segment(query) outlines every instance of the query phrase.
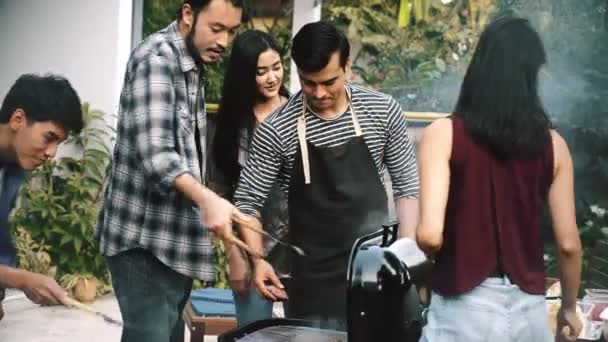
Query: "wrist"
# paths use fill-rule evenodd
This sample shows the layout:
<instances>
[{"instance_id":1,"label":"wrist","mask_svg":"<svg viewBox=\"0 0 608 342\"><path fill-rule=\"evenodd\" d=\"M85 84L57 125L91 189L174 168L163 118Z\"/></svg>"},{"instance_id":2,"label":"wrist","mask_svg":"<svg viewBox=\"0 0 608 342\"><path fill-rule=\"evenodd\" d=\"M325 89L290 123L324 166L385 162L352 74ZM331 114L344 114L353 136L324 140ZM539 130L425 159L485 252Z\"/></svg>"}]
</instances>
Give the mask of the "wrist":
<instances>
[{"instance_id":1,"label":"wrist","mask_svg":"<svg viewBox=\"0 0 608 342\"><path fill-rule=\"evenodd\" d=\"M568 300L563 298L562 301L561 306L563 310L574 311L576 311L576 306L577 308L576 301L575 299L574 301Z\"/></svg>"},{"instance_id":2,"label":"wrist","mask_svg":"<svg viewBox=\"0 0 608 342\"><path fill-rule=\"evenodd\" d=\"M206 204L211 200L212 196L216 196L216 195L213 191L206 187L202 186L201 185L201 190L200 194L197 198L196 203L198 207L202 207Z\"/></svg>"},{"instance_id":3,"label":"wrist","mask_svg":"<svg viewBox=\"0 0 608 342\"><path fill-rule=\"evenodd\" d=\"M13 288L17 289L22 290L26 287L28 271L18 269L14 268L10 268L8 272L7 282L8 288Z\"/></svg>"},{"instance_id":4,"label":"wrist","mask_svg":"<svg viewBox=\"0 0 608 342\"><path fill-rule=\"evenodd\" d=\"M250 256L250 261L253 269L256 269L260 263L261 262L266 261L262 258L257 256Z\"/></svg>"}]
</instances>

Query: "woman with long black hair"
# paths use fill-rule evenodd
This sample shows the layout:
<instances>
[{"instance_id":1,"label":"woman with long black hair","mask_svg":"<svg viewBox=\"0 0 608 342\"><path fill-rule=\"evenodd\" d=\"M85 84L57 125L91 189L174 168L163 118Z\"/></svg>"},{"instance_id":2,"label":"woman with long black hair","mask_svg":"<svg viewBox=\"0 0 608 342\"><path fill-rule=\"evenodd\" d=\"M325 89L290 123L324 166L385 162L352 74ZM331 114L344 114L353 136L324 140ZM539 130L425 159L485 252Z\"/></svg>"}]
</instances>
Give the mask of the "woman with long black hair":
<instances>
[{"instance_id":1,"label":"woman with long black hair","mask_svg":"<svg viewBox=\"0 0 608 342\"><path fill-rule=\"evenodd\" d=\"M564 335L561 328L569 327L568 339L575 339L582 327L576 313L576 298L579 287L581 267L581 245L575 217L572 159L564 139L555 131L538 95L538 72L547 59L539 34L524 19L504 18L491 23L483 32L462 84L460 96L453 115L449 118L437 120L426 129L420 145L421 220L417 229L417 240L421 248L436 260L429 285L433 291L428 316L428 324L424 327L422 341L547 341L554 341L549 328L545 296L545 276L540 223L542 206L548 202L552 218L563 297L557 325L557 334Z\"/></svg>"},{"instance_id":2,"label":"woman with long black hair","mask_svg":"<svg viewBox=\"0 0 608 342\"><path fill-rule=\"evenodd\" d=\"M287 101L289 94L283 85L284 71L278 46L269 34L255 29L243 33L235 40L226 69L222 95L212 147L213 159L216 171L212 183L219 193L231 200L240 175L240 171L246 162L250 143L255 130L266 118ZM258 295L254 287L250 285L251 279L250 268L247 259L236 246L227 246L230 269L229 282L234 294L238 324L242 326L257 320L272 318L272 303ZM263 217L263 228L278 237L283 239L287 234L287 203L284 193L275 186L264 208ZM271 240L266 240L265 246L268 259L280 269L286 264L284 249L275 248Z\"/></svg>"}]
</instances>

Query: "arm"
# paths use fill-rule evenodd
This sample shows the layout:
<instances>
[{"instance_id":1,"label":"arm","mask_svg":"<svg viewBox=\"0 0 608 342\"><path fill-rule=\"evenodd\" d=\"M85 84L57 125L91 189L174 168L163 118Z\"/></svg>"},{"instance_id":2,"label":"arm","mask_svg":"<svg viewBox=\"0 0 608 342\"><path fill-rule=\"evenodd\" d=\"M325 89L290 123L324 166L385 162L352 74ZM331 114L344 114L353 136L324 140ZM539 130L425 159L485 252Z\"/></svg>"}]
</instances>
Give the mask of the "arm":
<instances>
[{"instance_id":1,"label":"arm","mask_svg":"<svg viewBox=\"0 0 608 342\"><path fill-rule=\"evenodd\" d=\"M57 304L62 303L67 294L65 290L61 288L53 278L44 275L9 267L4 265L0 265L0 286L7 288L16 288L22 290L30 300L38 304L47 303Z\"/></svg>"},{"instance_id":2,"label":"arm","mask_svg":"<svg viewBox=\"0 0 608 342\"><path fill-rule=\"evenodd\" d=\"M395 203L396 213L399 224L399 238L403 238L406 237L415 240L416 236L416 228L419 222L419 199L399 198Z\"/></svg>"},{"instance_id":3,"label":"arm","mask_svg":"<svg viewBox=\"0 0 608 342\"><path fill-rule=\"evenodd\" d=\"M19 288L20 280L20 271L17 269L9 267L4 265L0 265L0 287L7 288Z\"/></svg>"},{"instance_id":4,"label":"arm","mask_svg":"<svg viewBox=\"0 0 608 342\"><path fill-rule=\"evenodd\" d=\"M415 236L415 229L418 223L419 215L418 205L419 185L418 174L414 150L408 135L406 121L400 106L393 98L389 98L388 108L387 141L385 148L384 159L391 178L396 212L399 223L399 237L408 237L413 239Z\"/></svg>"},{"instance_id":5,"label":"arm","mask_svg":"<svg viewBox=\"0 0 608 342\"><path fill-rule=\"evenodd\" d=\"M451 157L452 141L452 124L450 119L439 119L425 129L419 149L421 189L421 219L416 231L416 238L419 246L427 255L432 256L441 248L443 238L444 222L450 182L450 171L449 162Z\"/></svg>"},{"instance_id":6,"label":"arm","mask_svg":"<svg viewBox=\"0 0 608 342\"><path fill-rule=\"evenodd\" d=\"M238 185L234 195L235 206L247 216L244 218L260 229L261 227L261 211L272 186L276 180L283 160L282 143L278 133L270 124L263 123L256 131L252 140L246 164L241 172ZM243 239L253 248L263 253L263 240L261 235L250 230L246 229L240 229Z\"/></svg>"},{"instance_id":7,"label":"arm","mask_svg":"<svg viewBox=\"0 0 608 342\"><path fill-rule=\"evenodd\" d=\"M278 132L265 121L255 132L251 145L248 158L245 166L241 173L238 185L234 195L236 207L245 214L243 218L258 228L262 228L261 219L261 211L273 184L276 180L283 160L282 143ZM252 258L252 264L254 268L254 283L261 294L272 299L277 299L265 288L264 281L269 280L282 289L282 285L269 264L262 259ZM263 237L259 234L248 229L241 228L239 232L244 241L252 248L264 254Z\"/></svg>"},{"instance_id":8,"label":"arm","mask_svg":"<svg viewBox=\"0 0 608 342\"><path fill-rule=\"evenodd\" d=\"M153 56L139 63L132 72L129 82L125 87L129 87L133 100L130 117L124 118L129 121L130 136L133 140L137 155L141 163L142 169L151 186L162 192L172 191L178 176L191 172L188 166L186 159L176 152L175 132L179 130L175 105L176 97L172 75L174 67L164 58Z\"/></svg>"},{"instance_id":9,"label":"arm","mask_svg":"<svg viewBox=\"0 0 608 342\"><path fill-rule=\"evenodd\" d=\"M205 187L192 175L186 160L176 152L175 132L179 129L175 111L175 92L173 87L172 66L164 58L156 57L151 57L136 67L130 80L130 89L133 94L132 118L128 118L137 154L141 163L143 171L151 186L162 192L167 192L174 188L192 200L201 209L201 218L203 225L215 233L221 238L226 239L231 233L231 219L234 209L232 205Z\"/></svg>"},{"instance_id":10,"label":"arm","mask_svg":"<svg viewBox=\"0 0 608 342\"><path fill-rule=\"evenodd\" d=\"M571 155L565 142L556 132L552 132L555 172L554 179L549 192L549 204L557 250L557 255L559 266L559 273L563 294L562 305L569 308L575 308L577 295L580 285L581 263L581 243L576 222L576 216L574 200L573 168Z\"/></svg>"},{"instance_id":11,"label":"arm","mask_svg":"<svg viewBox=\"0 0 608 342\"><path fill-rule=\"evenodd\" d=\"M572 159L566 143L557 132L551 131L554 155L554 178L549 193L549 206L553 224L554 235L557 246L557 256L559 267L559 274L562 290L562 304L557 315L557 334L568 335L568 340L575 340L583 327L576 313L576 299L580 284L581 266L581 243L576 222L576 217L574 199L574 181ZM568 327L569 331L565 331L564 327Z\"/></svg>"},{"instance_id":12,"label":"arm","mask_svg":"<svg viewBox=\"0 0 608 342\"><path fill-rule=\"evenodd\" d=\"M205 187L189 173L185 173L175 177L175 187L186 196L192 200L200 209L202 224L219 238L229 243L232 236L232 225L233 215L239 214L232 204L209 189Z\"/></svg>"}]
</instances>

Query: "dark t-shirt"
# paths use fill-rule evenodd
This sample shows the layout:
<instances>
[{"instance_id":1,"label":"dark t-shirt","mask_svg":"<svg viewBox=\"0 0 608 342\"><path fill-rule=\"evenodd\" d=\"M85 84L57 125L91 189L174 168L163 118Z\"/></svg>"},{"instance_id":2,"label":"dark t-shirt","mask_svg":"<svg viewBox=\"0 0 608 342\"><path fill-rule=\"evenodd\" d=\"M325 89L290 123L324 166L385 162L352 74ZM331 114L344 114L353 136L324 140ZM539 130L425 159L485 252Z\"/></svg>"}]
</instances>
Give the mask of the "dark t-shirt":
<instances>
[{"instance_id":1,"label":"dark t-shirt","mask_svg":"<svg viewBox=\"0 0 608 342\"><path fill-rule=\"evenodd\" d=\"M10 213L14 206L17 195L25 179L26 173L21 167L15 164L6 164L0 163L0 264L16 267L16 253L9 230L8 218Z\"/></svg>"}]
</instances>

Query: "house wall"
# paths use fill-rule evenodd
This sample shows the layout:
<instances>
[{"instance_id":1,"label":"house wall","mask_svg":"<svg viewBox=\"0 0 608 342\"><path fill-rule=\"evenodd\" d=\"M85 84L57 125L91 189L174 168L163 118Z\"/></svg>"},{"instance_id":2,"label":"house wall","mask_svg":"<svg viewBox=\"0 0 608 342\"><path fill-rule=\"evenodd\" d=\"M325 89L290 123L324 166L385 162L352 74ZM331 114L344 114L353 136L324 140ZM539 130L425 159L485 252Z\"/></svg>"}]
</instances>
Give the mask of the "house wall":
<instances>
[{"instance_id":1,"label":"house wall","mask_svg":"<svg viewBox=\"0 0 608 342\"><path fill-rule=\"evenodd\" d=\"M133 12L133 2L129 0L110 0L96 1L62 0L43 1L37 0L0 0L0 98L4 97L10 87L22 73L58 73L68 78L84 102L89 102L93 108L106 112L109 123L114 123L111 114L116 114L124 70L131 49Z\"/></svg>"}]
</instances>

